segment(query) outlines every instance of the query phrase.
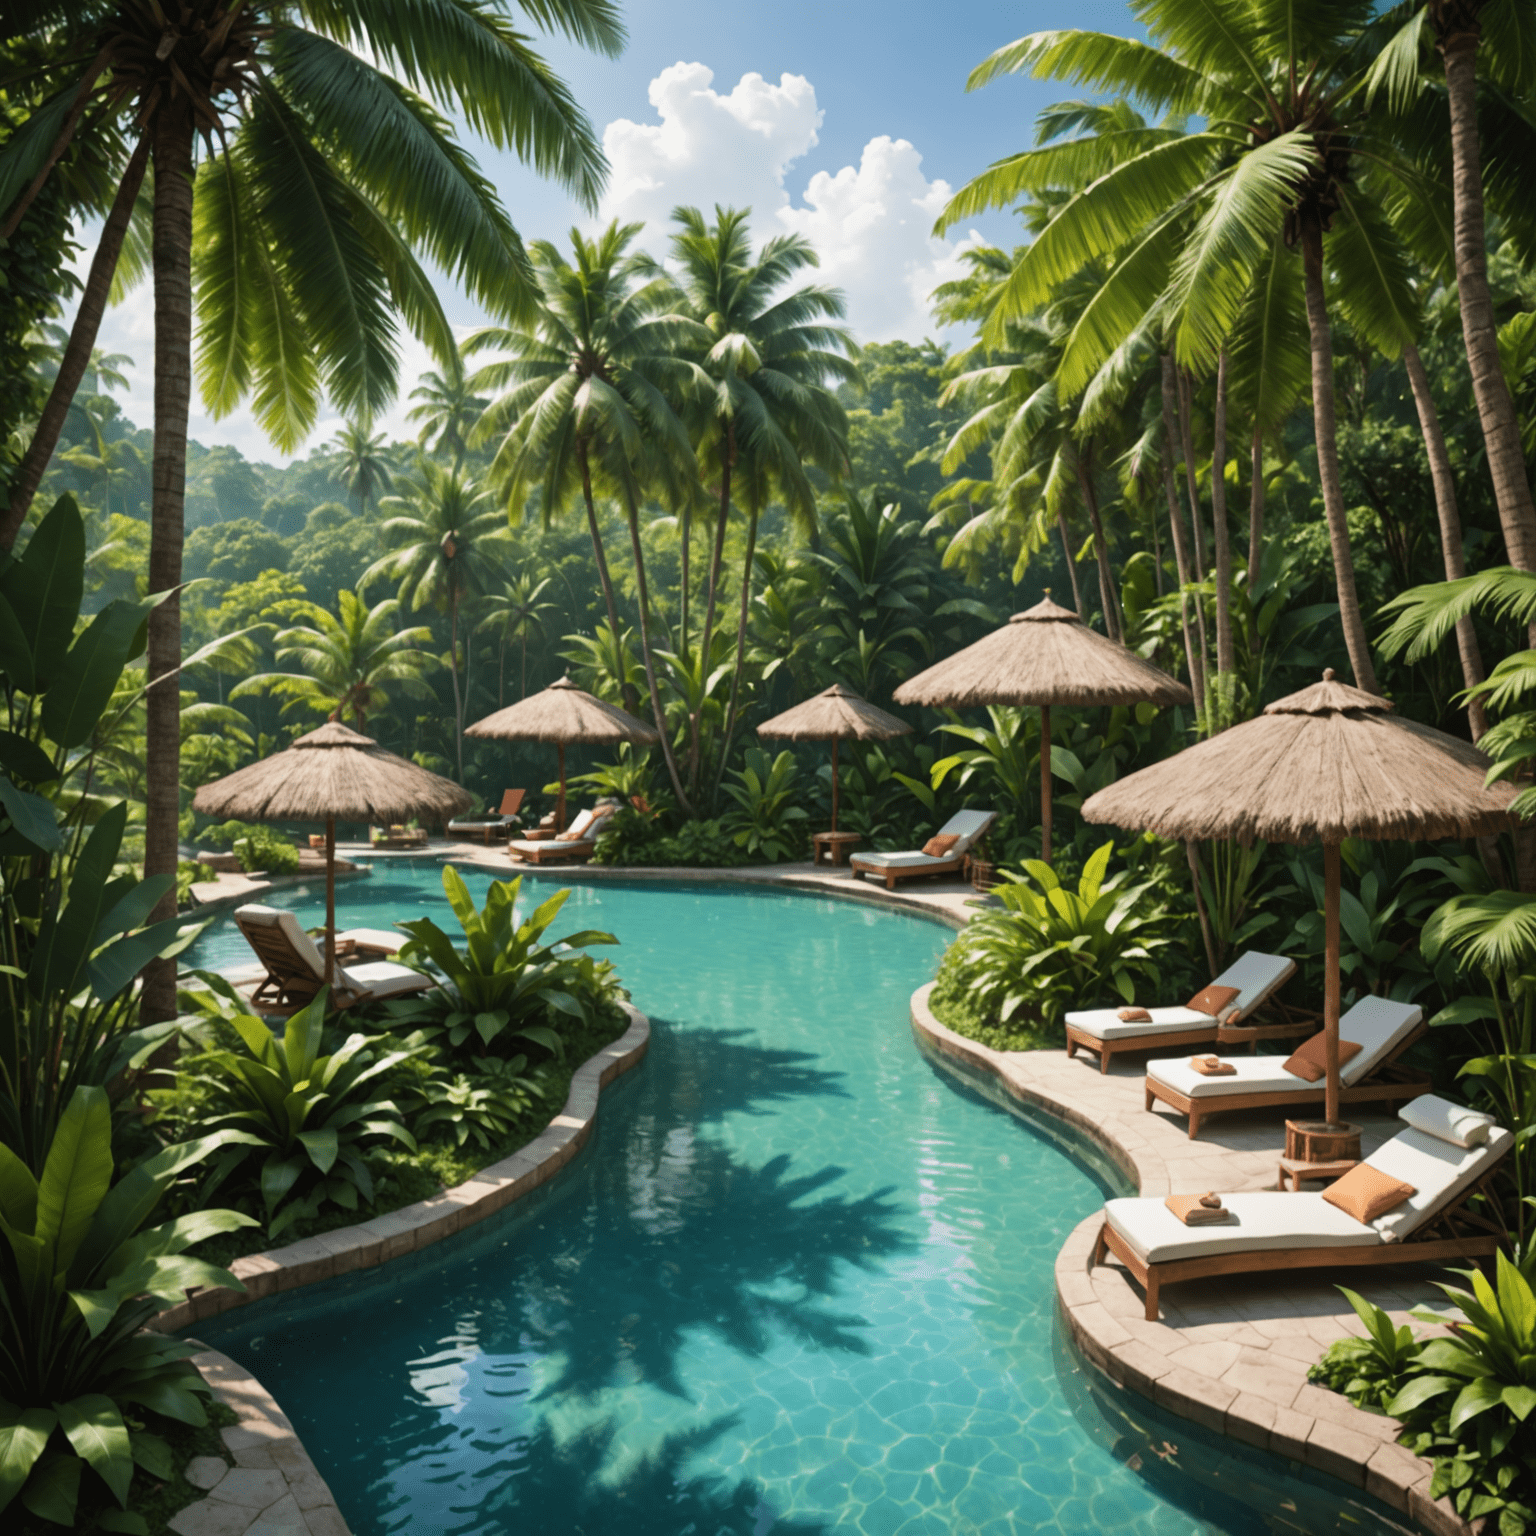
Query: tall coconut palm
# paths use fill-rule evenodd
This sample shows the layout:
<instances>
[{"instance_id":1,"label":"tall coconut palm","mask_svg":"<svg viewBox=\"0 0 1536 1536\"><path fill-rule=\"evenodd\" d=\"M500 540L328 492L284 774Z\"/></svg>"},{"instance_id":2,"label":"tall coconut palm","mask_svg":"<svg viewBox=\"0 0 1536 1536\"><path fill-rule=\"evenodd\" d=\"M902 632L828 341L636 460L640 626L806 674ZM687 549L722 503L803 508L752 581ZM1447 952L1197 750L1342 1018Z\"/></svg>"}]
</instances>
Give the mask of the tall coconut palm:
<instances>
[{"instance_id":1,"label":"tall coconut palm","mask_svg":"<svg viewBox=\"0 0 1536 1536\"><path fill-rule=\"evenodd\" d=\"M338 591L335 614L314 603L297 604L292 617L310 620L281 630L273 637L276 661L294 663L300 671L260 673L243 680L231 692L231 699L270 692L286 699L284 710L307 709L353 725L366 735L369 716L386 707L393 690L414 697L431 697L425 675L439 663L424 647L431 643L431 631L427 626L399 627L400 601L390 597L370 607L357 591Z\"/></svg>"},{"instance_id":2,"label":"tall coconut palm","mask_svg":"<svg viewBox=\"0 0 1536 1536\"><path fill-rule=\"evenodd\" d=\"M699 333L693 358L707 379L693 415L696 451L704 474L715 479L719 506L707 574L706 603L699 655L710 656L733 486L741 491L748 523L741 577L736 660L717 777L723 774L736 715L746 648L758 520L770 494L777 496L802 529L814 528L816 501L807 463L838 479L848 466L845 414L828 385L858 380L852 334L835 324L847 311L840 291L812 284L784 291L799 274L820 264L813 247L800 236L774 236L754 256L749 227L750 211L716 206L712 224L696 207L675 208L672 247L677 276ZM694 786L702 766L696 740L692 754Z\"/></svg>"},{"instance_id":3,"label":"tall coconut palm","mask_svg":"<svg viewBox=\"0 0 1536 1536\"><path fill-rule=\"evenodd\" d=\"M462 353L456 349L440 370L427 370L409 398L421 402L408 412L407 419L420 424L419 444L433 452L451 454L454 470L461 469L472 431L488 403L471 388L465 372Z\"/></svg>"},{"instance_id":4,"label":"tall coconut palm","mask_svg":"<svg viewBox=\"0 0 1536 1536\"><path fill-rule=\"evenodd\" d=\"M497 635L499 642L498 673L498 708L504 704L504 667L507 644L520 641L521 655L519 699L526 697L528 644L531 635L542 632L547 615L557 611L557 605L544 599L544 594L553 582L552 576L538 579L532 574L525 572L516 576L502 592L492 595L477 630Z\"/></svg>"},{"instance_id":5,"label":"tall coconut palm","mask_svg":"<svg viewBox=\"0 0 1536 1536\"><path fill-rule=\"evenodd\" d=\"M371 433L367 424L360 421L349 421L332 441L332 447L339 457L330 477L333 482L344 487L355 503L360 514L366 514L370 504L377 502L380 495L392 488L393 476L386 454L385 435Z\"/></svg>"},{"instance_id":6,"label":"tall coconut palm","mask_svg":"<svg viewBox=\"0 0 1536 1536\"><path fill-rule=\"evenodd\" d=\"M1265 0L1238 0L1215 14L1205 0L1137 0L1134 9L1151 34L1151 43L1082 32L1037 34L1002 49L972 74L973 85L1016 71L1116 87L1171 115L1169 121L1045 145L1001 162L959 192L939 221L946 226L973 210L1053 187L1079 188L1021 259L1003 292L998 321L1042 303L1059 280L1105 255L1114 259L1110 274L1078 321L1064 352L1060 383L1069 394L1083 386L1110 347L1157 309L1181 365L1212 373L1278 241L1299 249L1310 344L1315 441L1346 644L1358 683L1374 690L1375 675L1358 600L1339 472L1328 291L1363 337L1394 357L1411 334L1415 299L1401 250L1382 208L1434 205L1434 188L1388 137L1388 126L1366 110L1359 37L1374 9L1366 0L1293 10L1286 26L1277 26ZM1184 114L1197 114L1205 127L1185 132Z\"/></svg>"},{"instance_id":7,"label":"tall coconut palm","mask_svg":"<svg viewBox=\"0 0 1536 1536\"><path fill-rule=\"evenodd\" d=\"M396 316L443 357L454 340L417 253L428 255L492 309L527 309L532 277L519 239L487 180L450 130L448 112L594 205L606 167L596 136L566 89L514 24L513 0L346 0L185 0L170 14L152 0L34 0L23 22L39 46L39 76L50 93L0 150L0 240L8 237L85 120L122 142L120 180L140 142L148 142L154 189L152 248L155 330L155 431L149 574L151 590L172 594L149 617L147 661L152 680L172 676L180 663L180 586L186 450L196 290L199 378L207 407L222 414L250 396L257 419L281 448L293 450L315 423L324 394L345 412L366 416L387 404L397 383ZM173 873L177 859L179 699L175 685L153 684L148 698L146 874ZM613 0L530 0L519 8L534 24L610 54L623 44ZM145 1014L153 1019L174 1013L174 965L156 962L146 976ZM219 146L198 161L197 143Z\"/></svg>"},{"instance_id":8,"label":"tall coconut palm","mask_svg":"<svg viewBox=\"0 0 1536 1536\"><path fill-rule=\"evenodd\" d=\"M643 226L613 223L593 240L571 230L572 261L548 241L532 246L542 301L526 325L486 327L469 338L465 351L505 353L473 375L472 387L497 393L475 431L477 441L500 440L490 471L516 503L536 483L547 520L580 490L613 635L622 633L596 509L596 492L605 487L616 494L625 511L636 575L641 644L653 712L680 803L688 806L663 717L651 645L649 592L637 510L659 475L675 503L689 495L696 463L675 406L695 383L696 370L678 351L700 328L678 310L678 293L652 257L630 249Z\"/></svg>"},{"instance_id":9,"label":"tall coconut palm","mask_svg":"<svg viewBox=\"0 0 1536 1536\"><path fill-rule=\"evenodd\" d=\"M405 494L384 498L379 507L386 516L379 531L394 548L368 568L358 584L360 592L382 577L399 582L399 599L416 611L430 605L446 613L449 623L449 661L455 709L455 739L459 776L462 781L464 711L458 651L459 614L463 601L484 595L505 580L500 563L510 549L505 519L488 492L471 479L422 458L414 478L405 482Z\"/></svg>"}]
</instances>

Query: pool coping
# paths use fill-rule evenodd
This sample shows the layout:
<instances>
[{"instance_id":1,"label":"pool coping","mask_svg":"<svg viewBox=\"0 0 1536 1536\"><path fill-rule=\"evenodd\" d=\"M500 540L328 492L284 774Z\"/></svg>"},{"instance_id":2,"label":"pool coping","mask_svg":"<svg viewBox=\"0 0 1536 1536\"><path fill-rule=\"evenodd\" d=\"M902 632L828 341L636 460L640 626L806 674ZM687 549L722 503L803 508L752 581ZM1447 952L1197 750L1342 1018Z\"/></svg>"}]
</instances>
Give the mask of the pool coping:
<instances>
[{"instance_id":1,"label":"pool coping","mask_svg":"<svg viewBox=\"0 0 1536 1536\"><path fill-rule=\"evenodd\" d=\"M148 1325L162 1332L175 1332L202 1320L270 1296L385 1263L401 1255L423 1249L485 1219L538 1188L574 1158L590 1137L602 1089L639 1064L649 1047L650 1023L646 1016L628 1002L620 1004L631 1022L622 1036L586 1060L573 1074L564 1106L540 1135L509 1156L479 1170L468 1180L437 1195L359 1223L334 1229L284 1246L236 1259L228 1268L246 1288L214 1287L193 1290L182 1303L161 1311Z\"/></svg>"},{"instance_id":2,"label":"pool coping","mask_svg":"<svg viewBox=\"0 0 1536 1536\"><path fill-rule=\"evenodd\" d=\"M1077 1352L1104 1377L1205 1428L1325 1473L1369 1493L1436 1536L1471 1536L1473 1527L1457 1514L1447 1498L1429 1499L1433 1465L1395 1442L1395 1420L1359 1410L1340 1394L1309 1387L1305 1409L1277 1404L1253 1389L1245 1391L1202 1371L1179 1331L1162 1323L1130 1325L1108 1310L1090 1278L1102 1213L1094 1212L1077 1225L1057 1255L1054 1272L1058 1309ZM915 991L910 1001L910 1025L922 1054L985 1072L998 1080L1011 1099L1066 1123L1104 1153L1141 1193L1168 1194L1172 1185L1167 1161L1149 1139L1111 1119L1095 1120L1043 1083L1026 1081L1019 1071L1031 1053L994 1051L945 1027L930 1010L931 982Z\"/></svg>"}]
</instances>

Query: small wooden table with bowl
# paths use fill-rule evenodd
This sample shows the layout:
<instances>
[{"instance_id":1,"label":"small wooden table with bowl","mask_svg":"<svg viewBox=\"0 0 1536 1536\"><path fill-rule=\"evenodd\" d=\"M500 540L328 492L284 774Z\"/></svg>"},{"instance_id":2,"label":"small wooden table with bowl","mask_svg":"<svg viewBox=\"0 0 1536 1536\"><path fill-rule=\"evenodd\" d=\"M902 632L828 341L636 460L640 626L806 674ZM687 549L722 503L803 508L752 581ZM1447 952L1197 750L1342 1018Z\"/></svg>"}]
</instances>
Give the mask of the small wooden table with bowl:
<instances>
[{"instance_id":1,"label":"small wooden table with bowl","mask_svg":"<svg viewBox=\"0 0 1536 1536\"><path fill-rule=\"evenodd\" d=\"M811 834L813 849L813 864L843 865L847 862L849 854L862 840L859 834L847 831L829 830Z\"/></svg>"}]
</instances>

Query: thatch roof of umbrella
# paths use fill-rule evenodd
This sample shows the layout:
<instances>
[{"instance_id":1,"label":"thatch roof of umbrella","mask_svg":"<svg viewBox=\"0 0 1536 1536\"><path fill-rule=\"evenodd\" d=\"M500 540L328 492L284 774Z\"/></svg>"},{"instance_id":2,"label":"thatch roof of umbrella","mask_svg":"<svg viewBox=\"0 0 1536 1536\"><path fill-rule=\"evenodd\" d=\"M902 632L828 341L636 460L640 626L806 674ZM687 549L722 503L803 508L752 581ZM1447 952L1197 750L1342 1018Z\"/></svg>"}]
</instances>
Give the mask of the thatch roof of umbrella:
<instances>
[{"instance_id":1,"label":"thatch roof of umbrella","mask_svg":"<svg viewBox=\"0 0 1536 1536\"><path fill-rule=\"evenodd\" d=\"M1148 661L1083 624L1076 613L1057 604L1048 595L1034 607L1012 616L1006 625L901 684L893 693L897 704L960 708L985 705L1104 706L1149 702L1159 705L1190 704L1190 689Z\"/></svg>"},{"instance_id":2,"label":"thatch roof of umbrella","mask_svg":"<svg viewBox=\"0 0 1536 1536\"><path fill-rule=\"evenodd\" d=\"M833 684L818 695L795 706L758 726L757 733L763 737L801 741L828 740L842 737L874 740L887 739L911 732L912 727L904 721L878 708L841 684Z\"/></svg>"},{"instance_id":3,"label":"thatch roof of umbrella","mask_svg":"<svg viewBox=\"0 0 1536 1536\"><path fill-rule=\"evenodd\" d=\"M506 740L530 740L548 743L610 745L626 740L649 746L661 739L655 729L635 716L580 689L569 677L563 677L542 691L498 711L467 727L464 734L476 738Z\"/></svg>"},{"instance_id":4,"label":"thatch roof of umbrella","mask_svg":"<svg viewBox=\"0 0 1536 1536\"><path fill-rule=\"evenodd\" d=\"M251 821L266 820L389 822L414 817L445 821L469 808L475 800L464 788L386 749L372 739L333 720L295 741L285 749L198 789L192 807L199 814Z\"/></svg>"},{"instance_id":5,"label":"thatch roof of umbrella","mask_svg":"<svg viewBox=\"0 0 1536 1536\"><path fill-rule=\"evenodd\" d=\"M1509 783L1483 784L1490 760L1468 742L1395 715L1388 701L1335 680L1330 668L1320 682L1267 706L1263 714L1121 780L1092 796L1081 809L1086 820L1152 831L1173 839L1335 843L1343 839L1426 840L1494 835L1513 826L1508 807L1518 790Z\"/></svg>"}]
</instances>

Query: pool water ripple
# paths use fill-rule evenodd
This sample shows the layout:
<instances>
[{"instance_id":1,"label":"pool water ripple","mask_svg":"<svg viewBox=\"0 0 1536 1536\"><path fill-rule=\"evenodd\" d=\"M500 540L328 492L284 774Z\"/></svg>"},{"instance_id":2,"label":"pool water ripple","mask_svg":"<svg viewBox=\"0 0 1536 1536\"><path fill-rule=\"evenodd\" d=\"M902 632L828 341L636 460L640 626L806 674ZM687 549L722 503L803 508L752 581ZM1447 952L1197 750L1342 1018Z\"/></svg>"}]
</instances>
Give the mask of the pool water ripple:
<instances>
[{"instance_id":1,"label":"pool water ripple","mask_svg":"<svg viewBox=\"0 0 1536 1536\"><path fill-rule=\"evenodd\" d=\"M728 887L578 885L560 922L609 929L622 941L613 958L654 1030L646 1064L605 1094L594 1141L569 1170L505 1214L410 1259L234 1311L199 1326L200 1336L253 1370L289 1414L358 1536L420 1531L648 1536L797 1536L1109 1531L1155 1536L1201 1532L1397 1530L1380 1507L1195 1431L1089 1377L1057 1336L1052 1268L1059 1246L1106 1186L1053 1140L932 1067L915 1051L905 1023L909 993L929 977L950 933L918 919L807 896ZM434 865L394 863L340 892L346 923L373 926L444 905ZM199 963L243 963L239 937L223 926L200 941ZM306 922L316 921L318 892L285 894ZM1176 1457L1144 1448L1172 1433L1185 1445ZM478 896L488 877L465 871Z\"/></svg>"}]
</instances>

